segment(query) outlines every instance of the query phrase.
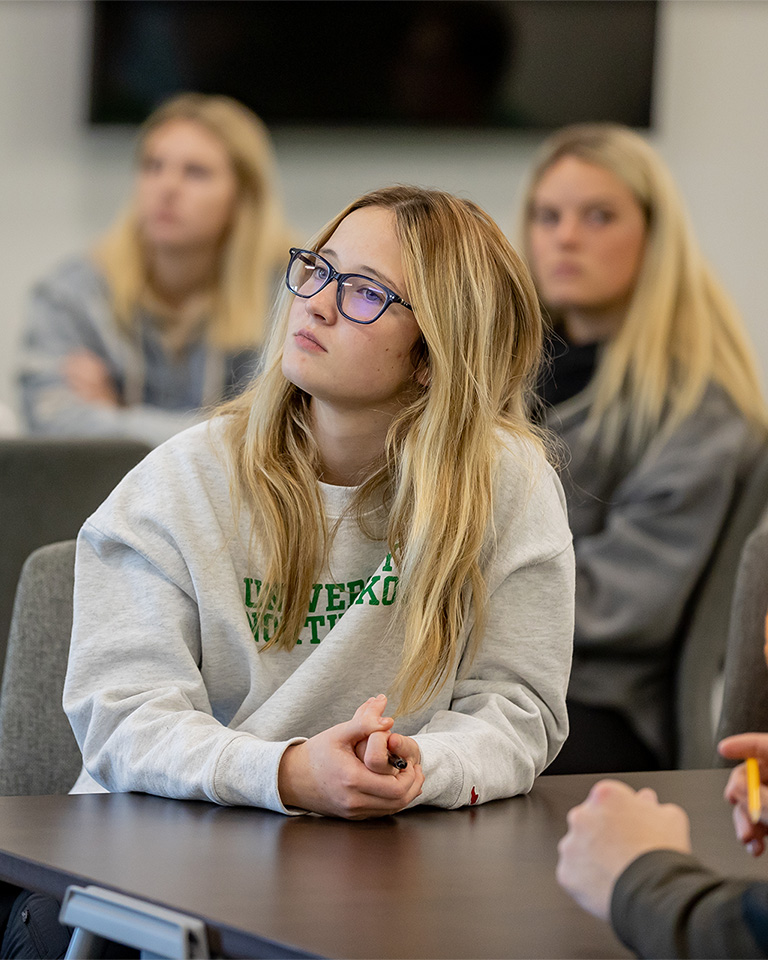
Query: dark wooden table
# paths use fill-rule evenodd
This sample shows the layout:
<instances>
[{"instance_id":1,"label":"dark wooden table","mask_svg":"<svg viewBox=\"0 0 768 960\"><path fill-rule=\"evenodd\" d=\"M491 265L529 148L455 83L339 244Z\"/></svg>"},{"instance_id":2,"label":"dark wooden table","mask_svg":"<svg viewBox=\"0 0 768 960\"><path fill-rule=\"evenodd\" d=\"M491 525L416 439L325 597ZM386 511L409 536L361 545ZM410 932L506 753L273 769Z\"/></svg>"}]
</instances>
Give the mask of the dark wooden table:
<instances>
[{"instance_id":1,"label":"dark wooden table","mask_svg":"<svg viewBox=\"0 0 768 960\"><path fill-rule=\"evenodd\" d=\"M557 842L565 831L566 810L583 799L596 776L541 777L529 796L453 811L419 809L386 819L352 823L314 817L287 818L266 811L169 800L139 794L0 798L0 879L60 896L69 883L95 883L201 917L210 926L213 943L227 955L246 957L320 956L347 958L589 958L629 956L607 927L580 910L557 886L554 876ZM725 871L760 876L768 873L766 865L749 857L733 839L729 809L721 798L727 770L621 775L632 786L653 785L662 800L682 803L691 814L694 846L705 861Z\"/></svg>"}]
</instances>

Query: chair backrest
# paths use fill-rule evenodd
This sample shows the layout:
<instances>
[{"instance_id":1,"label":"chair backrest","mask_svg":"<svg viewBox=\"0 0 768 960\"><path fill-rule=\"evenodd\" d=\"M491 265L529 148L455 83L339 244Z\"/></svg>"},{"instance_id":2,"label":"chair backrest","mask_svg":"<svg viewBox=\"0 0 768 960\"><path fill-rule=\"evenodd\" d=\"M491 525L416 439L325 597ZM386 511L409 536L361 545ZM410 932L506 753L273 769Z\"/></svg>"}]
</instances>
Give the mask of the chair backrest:
<instances>
[{"instance_id":1,"label":"chair backrest","mask_svg":"<svg viewBox=\"0 0 768 960\"><path fill-rule=\"evenodd\" d=\"M35 551L24 564L16 596L0 699L0 796L67 793L77 778L81 765L81 755L62 706L62 696L72 627L75 541L48 545Z\"/></svg>"},{"instance_id":2,"label":"chair backrest","mask_svg":"<svg viewBox=\"0 0 768 960\"><path fill-rule=\"evenodd\" d=\"M717 739L737 733L756 731L768 732L768 668L764 651L766 623L768 608L768 510L758 527L752 534L745 545L738 571L730 622L730 629L726 654L722 706L717 732ZM723 765L730 765L727 761L719 760Z\"/></svg>"},{"instance_id":3,"label":"chair backrest","mask_svg":"<svg viewBox=\"0 0 768 960\"><path fill-rule=\"evenodd\" d=\"M708 768L716 764L715 728L719 711L716 693L723 669L737 572L742 552L748 539L759 523L768 503L768 449L763 449L736 496L705 573L700 580L689 607L676 673L675 710L677 757L676 766L685 769Z\"/></svg>"},{"instance_id":4,"label":"chair backrest","mask_svg":"<svg viewBox=\"0 0 768 960\"><path fill-rule=\"evenodd\" d=\"M105 499L125 474L152 449L144 443L125 439L62 439L35 437L0 440L0 528L3 544L0 553L0 673L2 668L15 591L23 562L36 548L49 543L74 538L85 520Z\"/></svg>"}]
</instances>

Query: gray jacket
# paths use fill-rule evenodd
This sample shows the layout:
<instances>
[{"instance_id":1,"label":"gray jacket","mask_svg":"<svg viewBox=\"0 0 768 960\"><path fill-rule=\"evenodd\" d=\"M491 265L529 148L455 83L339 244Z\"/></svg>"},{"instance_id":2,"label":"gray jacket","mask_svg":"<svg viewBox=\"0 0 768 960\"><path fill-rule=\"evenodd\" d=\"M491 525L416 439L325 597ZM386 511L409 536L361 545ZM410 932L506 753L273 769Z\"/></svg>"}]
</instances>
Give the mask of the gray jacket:
<instances>
[{"instance_id":1,"label":"gray jacket","mask_svg":"<svg viewBox=\"0 0 768 960\"><path fill-rule=\"evenodd\" d=\"M163 346L155 320L147 311L136 310L134 337L120 332L113 317L107 284L95 264L85 257L64 263L33 288L28 308L18 368L18 381L23 416L29 432L65 436L107 436L130 437L156 445L204 417L205 411L238 387L252 374L257 355L252 350L230 355L212 347L203 337L189 344L180 356L171 356ZM114 380L123 406L115 408L83 401L71 390L60 372L64 357L82 349L90 350L105 362Z\"/></svg>"},{"instance_id":2,"label":"gray jacket","mask_svg":"<svg viewBox=\"0 0 768 960\"><path fill-rule=\"evenodd\" d=\"M640 736L666 764L672 759L672 675L678 637L687 601L710 556L737 486L756 456L757 441L747 423L720 388L710 386L699 408L669 438L653 441L638 459L619 446L610 464L599 465L594 446L586 441L583 429L589 410L589 389L549 410L545 425L563 440L570 455L561 472L567 500L576 556L576 606L574 659L568 697L584 704L612 708L624 714Z\"/></svg>"}]
</instances>

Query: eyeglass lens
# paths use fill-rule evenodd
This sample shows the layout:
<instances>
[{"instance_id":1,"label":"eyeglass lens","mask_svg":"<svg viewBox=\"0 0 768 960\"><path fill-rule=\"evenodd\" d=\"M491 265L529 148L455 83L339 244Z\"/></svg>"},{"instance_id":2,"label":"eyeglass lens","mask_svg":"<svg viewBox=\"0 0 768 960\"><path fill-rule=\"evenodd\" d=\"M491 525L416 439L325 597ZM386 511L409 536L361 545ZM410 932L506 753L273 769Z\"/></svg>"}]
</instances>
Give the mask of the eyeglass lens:
<instances>
[{"instance_id":1,"label":"eyeglass lens","mask_svg":"<svg viewBox=\"0 0 768 960\"><path fill-rule=\"evenodd\" d=\"M349 275L339 285L339 306L344 315L359 322L368 323L378 318L388 303L387 290L371 279L361 276ZM309 298L318 292L328 281L330 273L327 263L321 258L310 253L302 251L294 256L289 270L288 281L291 290L302 297Z\"/></svg>"}]
</instances>

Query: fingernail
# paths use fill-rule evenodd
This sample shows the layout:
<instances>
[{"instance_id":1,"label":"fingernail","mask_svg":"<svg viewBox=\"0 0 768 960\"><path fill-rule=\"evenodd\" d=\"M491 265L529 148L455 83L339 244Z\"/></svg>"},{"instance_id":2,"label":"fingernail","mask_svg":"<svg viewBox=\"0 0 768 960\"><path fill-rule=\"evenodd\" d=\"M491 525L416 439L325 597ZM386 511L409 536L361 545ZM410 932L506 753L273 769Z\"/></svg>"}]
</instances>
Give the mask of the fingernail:
<instances>
[{"instance_id":1,"label":"fingernail","mask_svg":"<svg viewBox=\"0 0 768 960\"><path fill-rule=\"evenodd\" d=\"M752 856L759 856L759 848L758 841L754 840L748 842L747 847Z\"/></svg>"}]
</instances>

